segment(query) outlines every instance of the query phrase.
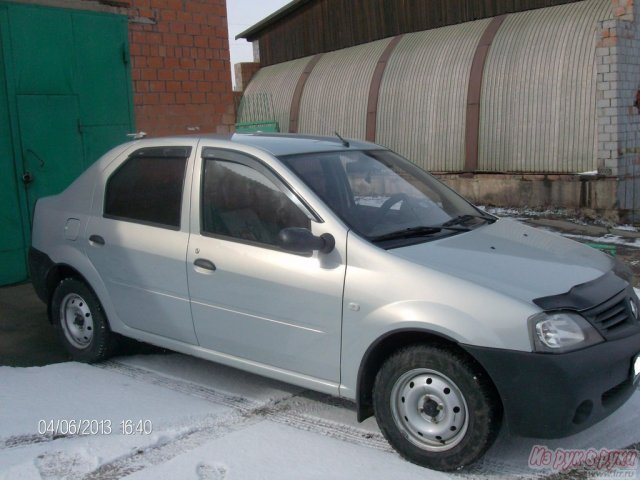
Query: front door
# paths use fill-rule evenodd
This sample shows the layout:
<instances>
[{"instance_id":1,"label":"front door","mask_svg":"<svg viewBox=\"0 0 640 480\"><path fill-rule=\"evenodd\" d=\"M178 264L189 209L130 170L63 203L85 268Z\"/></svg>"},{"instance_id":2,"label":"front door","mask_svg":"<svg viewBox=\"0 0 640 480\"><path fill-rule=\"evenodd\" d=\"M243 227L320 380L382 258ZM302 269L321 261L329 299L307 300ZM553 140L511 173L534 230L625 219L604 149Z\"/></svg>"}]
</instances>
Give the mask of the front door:
<instances>
[{"instance_id":1,"label":"front door","mask_svg":"<svg viewBox=\"0 0 640 480\"><path fill-rule=\"evenodd\" d=\"M335 251L328 255L315 253L310 257L285 252L277 247L277 235L285 227L311 228L317 236L323 227L279 178L257 160L237 153L205 149L201 169L194 174L194 188L200 191L200 200L192 196L192 229L187 258L187 267L194 324L200 345L215 351L330 382L339 382L342 296L345 267L345 244L339 240Z\"/></svg>"}]
</instances>

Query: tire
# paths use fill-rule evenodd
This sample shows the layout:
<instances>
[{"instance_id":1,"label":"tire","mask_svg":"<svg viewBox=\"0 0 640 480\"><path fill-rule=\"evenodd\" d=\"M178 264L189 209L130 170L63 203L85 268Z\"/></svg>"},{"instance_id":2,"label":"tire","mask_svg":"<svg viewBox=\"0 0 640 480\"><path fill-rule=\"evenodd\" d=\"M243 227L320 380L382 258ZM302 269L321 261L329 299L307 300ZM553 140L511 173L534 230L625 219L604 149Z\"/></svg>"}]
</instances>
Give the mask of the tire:
<instances>
[{"instance_id":1,"label":"tire","mask_svg":"<svg viewBox=\"0 0 640 480\"><path fill-rule=\"evenodd\" d=\"M376 419L383 434L396 451L407 460L424 467L442 471L459 470L480 458L493 443L500 428L502 413L501 403L493 385L487 376L472 360L461 354L440 346L417 345L402 349L387 359L377 374L374 386L373 401Z\"/></svg>"},{"instance_id":2,"label":"tire","mask_svg":"<svg viewBox=\"0 0 640 480\"><path fill-rule=\"evenodd\" d=\"M54 292L51 302L51 310L52 322L63 344L74 360L86 363L95 363L105 360L111 356L116 346L116 335L110 330L106 316L98 299L91 289L83 282L74 278L68 278L61 281Z\"/></svg>"}]
</instances>

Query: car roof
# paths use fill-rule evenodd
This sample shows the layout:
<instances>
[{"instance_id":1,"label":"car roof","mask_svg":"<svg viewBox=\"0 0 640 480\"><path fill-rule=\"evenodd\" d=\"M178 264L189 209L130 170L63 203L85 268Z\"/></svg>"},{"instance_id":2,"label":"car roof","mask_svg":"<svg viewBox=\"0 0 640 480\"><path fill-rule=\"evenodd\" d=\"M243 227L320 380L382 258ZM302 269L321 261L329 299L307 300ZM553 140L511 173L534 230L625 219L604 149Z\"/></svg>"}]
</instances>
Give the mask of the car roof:
<instances>
[{"instance_id":1,"label":"car roof","mask_svg":"<svg viewBox=\"0 0 640 480\"><path fill-rule=\"evenodd\" d=\"M289 134L257 133L255 134L234 134L230 139L232 142L261 149L270 153L276 156L280 156L305 153L353 150L364 150L381 149L384 147L371 143L357 140L347 139L343 139L337 136L317 136L294 134Z\"/></svg>"},{"instance_id":2,"label":"car roof","mask_svg":"<svg viewBox=\"0 0 640 480\"><path fill-rule=\"evenodd\" d=\"M182 139L188 138L194 140L211 140L217 142L230 142L238 145L247 146L259 149L276 156L281 156L306 153L357 150L377 150L385 148L373 143L349 139L342 140L339 136L319 136L295 134L261 133L240 134L236 133L231 135L194 135L163 137L152 137L139 140L136 143L143 148L147 146L160 146L165 141L178 142Z\"/></svg>"}]
</instances>

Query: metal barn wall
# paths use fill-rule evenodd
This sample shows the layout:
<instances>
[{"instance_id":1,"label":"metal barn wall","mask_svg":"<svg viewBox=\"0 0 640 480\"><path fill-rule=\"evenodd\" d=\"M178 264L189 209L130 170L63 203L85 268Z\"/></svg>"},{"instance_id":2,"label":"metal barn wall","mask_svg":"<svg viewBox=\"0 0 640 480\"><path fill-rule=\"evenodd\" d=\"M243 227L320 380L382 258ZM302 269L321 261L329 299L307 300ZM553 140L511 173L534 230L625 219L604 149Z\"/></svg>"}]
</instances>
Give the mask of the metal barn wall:
<instances>
[{"instance_id":1,"label":"metal barn wall","mask_svg":"<svg viewBox=\"0 0 640 480\"><path fill-rule=\"evenodd\" d=\"M389 42L389 38L357 47L324 54L311 73L305 87L300 107L300 115L299 132L332 135L337 131L340 135L356 138L365 138L366 128L367 105L370 84L378 59Z\"/></svg>"},{"instance_id":2,"label":"metal barn wall","mask_svg":"<svg viewBox=\"0 0 640 480\"><path fill-rule=\"evenodd\" d=\"M564 6L509 15L499 30L490 50L485 68L482 92L478 170L489 172L545 172L572 173L597 170L596 63L596 46L600 21L612 17L611 1L590 0Z\"/></svg>"},{"instance_id":3,"label":"metal barn wall","mask_svg":"<svg viewBox=\"0 0 640 480\"><path fill-rule=\"evenodd\" d=\"M423 168L433 171L459 171L463 169L465 158L465 119L470 67L477 45L490 20L482 20L454 26L405 35L390 58L380 90L376 141L411 159Z\"/></svg>"},{"instance_id":4,"label":"metal barn wall","mask_svg":"<svg viewBox=\"0 0 640 480\"><path fill-rule=\"evenodd\" d=\"M248 97L266 94L272 103L275 119L278 123L280 131L284 132L288 131L290 119L290 110L296 86L302 73L309 61L309 57L275 65L268 69L263 69L259 70L250 83L244 93ZM247 122L255 120L245 115L241 116L237 122Z\"/></svg>"},{"instance_id":5,"label":"metal barn wall","mask_svg":"<svg viewBox=\"0 0 640 480\"><path fill-rule=\"evenodd\" d=\"M596 46L601 21L613 17L610 0L589 0L555 7L507 15L503 23L487 19L402 36L386 61L376 107L375 139L430 170L440 172L515 172L576 173L597 169ZM323 54L315 67L307 72L299 110L299 133L331 134L336 130L344 136L367 139L367 101L376 84L374 73L391 38ZM290 69L289 85L298 85L295 78L303 68L299 62L264 67L250 85L247 94L260 91L284 98L277 106L278 114L287 119L291 108L292 88L284 93L279 79L286 75L283 69ZM469 122L471 106L470 93L479 84L470 81L472 68L492 27L497 35L485 46L489 50L481 75L479 123ZM480 136L474 147L470 129ZM479 149L470 162L467 153ZM313 57L299 60L307 66ZM288 131L286 123L281 125L282 131Z\"/></svg>"}]
</instances>

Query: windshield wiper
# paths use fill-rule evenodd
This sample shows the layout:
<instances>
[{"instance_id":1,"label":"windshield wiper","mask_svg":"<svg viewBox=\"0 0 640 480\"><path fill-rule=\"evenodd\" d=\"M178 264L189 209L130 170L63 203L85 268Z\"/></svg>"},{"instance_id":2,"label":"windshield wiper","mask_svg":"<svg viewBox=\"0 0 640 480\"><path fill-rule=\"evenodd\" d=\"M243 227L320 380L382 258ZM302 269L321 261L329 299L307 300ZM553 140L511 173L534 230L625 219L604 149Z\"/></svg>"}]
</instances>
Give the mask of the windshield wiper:
<instances>
[{"instance_id":1,"label":"windshield wiper","mask_svg":"<svg viewBox=\"0 0 640 480\"><path fill-rule=\"evenodd\" d=\"M442 232L442 230L449 230L465 232L470 230L468 228L442 225L443 226L418 226L404 229L371 238L371 241L375 243L391 240L428 236Z\"/></svg>"},{"instance_id":2,"label":"windshield wiper","mask_svg":"<svg viewBox=\"0 0 640 480\"><path fill-rule=\"evenodd\" d=\"M454 218L440 225L440 227L447 227L461 224L469 221L475 219L480 219L490 223L492 223L496 220L492 217L484 215L474 215L466 214Z\"/></svg>"}]
</instances>

